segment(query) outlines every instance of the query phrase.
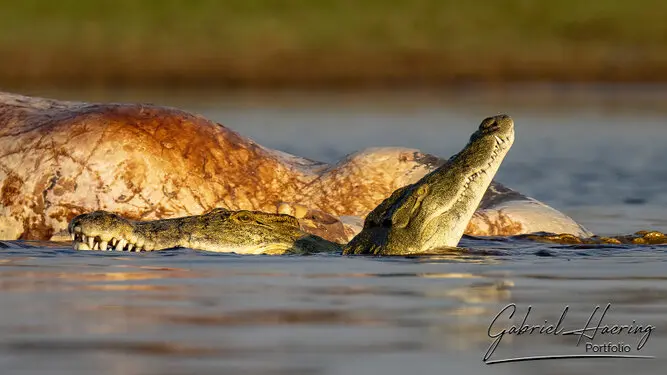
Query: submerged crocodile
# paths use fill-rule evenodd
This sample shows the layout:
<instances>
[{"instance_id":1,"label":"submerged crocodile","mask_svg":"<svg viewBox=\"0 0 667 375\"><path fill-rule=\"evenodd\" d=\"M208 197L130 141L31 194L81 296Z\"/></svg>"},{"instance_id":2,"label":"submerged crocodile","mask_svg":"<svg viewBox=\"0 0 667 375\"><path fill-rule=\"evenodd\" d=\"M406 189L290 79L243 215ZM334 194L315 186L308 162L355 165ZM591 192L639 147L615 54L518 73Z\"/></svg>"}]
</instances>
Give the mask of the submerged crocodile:
<instances>
[{"instance_id":1,"label":"submerged crocodile","mask_svg":"<svg viewBox=\"0 0 667 375\"><path fill-rule=\"evenodd\" d=\"M483 120L477 131L473 133L466 147L443 165L414 183L397 189L367 216L362 231L343 248L345 254L401 255L431 253L457 245L466 227L514 140L514 125L510 116L500 115ZM73 239L73 247L78 250L108 250L149 251L180 247L187 247L201 250L250 254L271 254L329 252L341 251L341 245L301 231L298 221L288 214L273 214L243 210L234 212L224 209L217 209L204 215L143 222L131 221L109 212L99 211L75 217L68 226Z\"/></svg>"},{"instance_id":2,"label":"submerged crocodile","mask_svg":"<svg viewBox=\"0 0 667 375\"><path fill-rule=\"evenodd\" d=\"M414 183L443 165L447 160L406 148L376 148L357 152L332 165L306 159L263 147L219 124L177 109L141 104L106 104L57 101L0 92L0 239L55 239L75 216L98 210L112 211L131 220L155 220L202 214L218 207L237 210L290 214L298 218L300 229L335 242L347 242L361 231L364 217L397 189ZM591 233L567 216L540 202L492 181L475 212L466 224L465 233L471 235L512 235L543 231L585 236Z\"/></svg>"}]
</instances>

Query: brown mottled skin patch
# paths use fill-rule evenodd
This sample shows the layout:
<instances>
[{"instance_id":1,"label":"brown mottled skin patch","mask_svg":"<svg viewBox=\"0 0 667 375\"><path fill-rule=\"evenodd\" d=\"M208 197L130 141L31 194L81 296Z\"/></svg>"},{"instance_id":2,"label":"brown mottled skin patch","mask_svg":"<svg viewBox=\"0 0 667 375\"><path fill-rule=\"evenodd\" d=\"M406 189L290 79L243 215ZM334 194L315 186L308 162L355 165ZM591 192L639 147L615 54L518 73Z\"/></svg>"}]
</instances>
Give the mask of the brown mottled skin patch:
<instances>
[{"instance_id":1,"label":"brown mottled skin patch","mask_svg":"<svg viewBox=\"0 0 667 375\"><path fill-rule=\"evenodd\" d=\"M9 174L4 180L0 189L0 201L4 206L9 206L15 202L19 195L22 187L23 183L16 175Z\"/></svg>"},{"instance_id":2,"label":"brown mottled skin patch","mask_svg":"<svg viewBox=\"0 0 667 375\"><path fill-rule=\"evenodd\" d=\"M423 162L425 155L415 150L403 149L372 148L348 156L337 164L323 171L320 176L304 187L304 195L309 196L310 205L336 215L364 216L397 189L401 187L414 182L437 167Z\"/></svg>"},{"instance_id":3,"label":"brown mottled skin patch","mask_svg":"<svg viewBox=\"0 0 667 375\"><path fill-rule=\"evenodd\" d=\"M411 149L381 148L358 152L331 166L266 148L217 123L177 109L143 104L94 104L43 99L0 92L0 213L7 215L4 225L24 225L1 233L21 233L26 238L49 239L50 233L63 231L71 218L82 213L105 209L134 220L151 220L201 214L218 207L234 210L252 210L276 213L280 202L295 202L323 215L301 219L303 228L335 242L354 233L353 226L345 225L334 219L344 215L363 217L398 188L413 183L442 164L443 160Z\"/></svg>"},{"instance_id":4,"label":"brown mottled skin patch","mask_svg":"<svg viewBox=\"0 0 667 375\"><path fill-rule=\"evenodd\" d=\"M348 242L351 236L347 233L343 224L338 218L322 211L310 209L303 217L298 218L301 230L318 236L339 244L343 244Z\"/></svg>"},{"instance_id":5,"label":"brown mottled skin patch","mask_svg":"<svg viewBox=\"0 0 667 375\"><path fill-rule=\"evenodd\" d=\"M505 236L514 235L523 231L524 227L522 223L514 220L508 215L501 210L496 211L492 214L485 210L480 210L474 213L466 229L466 234L473 234L479 236Z\"/></svg>"}]
</instances>

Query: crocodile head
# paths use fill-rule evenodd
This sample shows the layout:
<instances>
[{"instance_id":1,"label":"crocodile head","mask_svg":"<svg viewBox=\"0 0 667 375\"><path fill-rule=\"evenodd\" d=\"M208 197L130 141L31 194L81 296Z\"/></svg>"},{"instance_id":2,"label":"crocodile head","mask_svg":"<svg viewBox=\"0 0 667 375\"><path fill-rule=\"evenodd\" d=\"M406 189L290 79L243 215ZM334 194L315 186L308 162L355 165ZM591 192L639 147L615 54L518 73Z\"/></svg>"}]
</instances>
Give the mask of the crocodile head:
<instances>
[{"instance_id":1,"label":"crocodile head","mask_svg":"<svg viewBox=\"0 0 667 375\"><path fill-rule=\"evenodd\" d=\"M463 150L449 159L447 163L425 176L417 182L397 190L370 213L365 220L363 229L345 248L344 254L403 255L429 252L436 249L456 246L496 172L514 140L513 120L505 114L484 119Z\"/></svg>"},{"instance_id":2,"label":"crocodile head","mask_svg":"<svg viewBox=\"0 0 667 375\"><path fill-rule=\"evenodd\" d=\"M218 252L232 252L246 254L304 254L318 252L340 252L340 246L313 235L300 231L298 220L291 216L282 214L272 214L254 211L230 211L219 207L203 215L151 221L133 221L109 212L99 211L77 216L70 223L68 228L73 240L73 247L78 250L154 251L178 247L187 247L202 250Z\"/></svg>"}]
</instances>

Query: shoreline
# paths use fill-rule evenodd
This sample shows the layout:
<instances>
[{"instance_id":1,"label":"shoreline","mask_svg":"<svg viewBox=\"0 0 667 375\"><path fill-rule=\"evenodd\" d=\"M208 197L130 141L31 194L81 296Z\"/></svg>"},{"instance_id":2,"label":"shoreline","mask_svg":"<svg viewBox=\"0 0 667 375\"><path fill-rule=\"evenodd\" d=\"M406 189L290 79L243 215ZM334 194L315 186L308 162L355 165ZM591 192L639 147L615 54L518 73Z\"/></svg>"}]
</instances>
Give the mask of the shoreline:
<instances>
[{"instance_id":1,"label":"shoreline","mask_svg":"<svg viewBox=\"0 0 667 375\"><path fill-rule=\"evenodd\" d=\"M124 59L119 55L66 53L44 50L19 53L0 49L0 54L13 57L0 62L0 86L62 85L66 87L111 87L115 86L256 88L354 89L365 88L439 88L460 85L550 84L624 84L667 83L667 59L649 59L621 64L594 56L576 55L576 60L556 62L544 59L499 56L494 58L454 58L447 54L430 53L372 54L334 53L306 54L298 52L244 59L219 58L200 56L182 56L178 58L160 58L154 54L138 57L137 61Z\"/></svg>"}]
</instances>

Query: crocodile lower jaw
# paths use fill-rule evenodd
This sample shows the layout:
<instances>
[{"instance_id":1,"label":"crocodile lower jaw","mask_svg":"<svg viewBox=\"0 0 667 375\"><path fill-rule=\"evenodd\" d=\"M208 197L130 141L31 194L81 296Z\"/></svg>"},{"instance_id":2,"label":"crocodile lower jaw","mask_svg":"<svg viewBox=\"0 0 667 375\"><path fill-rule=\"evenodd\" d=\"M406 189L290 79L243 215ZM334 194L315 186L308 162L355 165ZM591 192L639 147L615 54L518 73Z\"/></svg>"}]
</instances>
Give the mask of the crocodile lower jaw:
<instances>
[{"instance_id":1,"label":"crocodile lower jaw","mask_svg":"<svg viewBox=\"0 0 667 375\"><path fill-rule=\"evenodd\" d=\"M145 244L141 243L139 245L134 241L129 241L126 239L113 237L108 241L104 241L98 236L87 236L75 228L74 232L71 236L73 242L72 245L75 250L88 250L111 251L138 252L150 251L155 250Z\"/></svg>"}]
</instances>

